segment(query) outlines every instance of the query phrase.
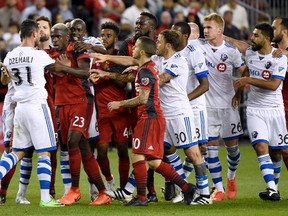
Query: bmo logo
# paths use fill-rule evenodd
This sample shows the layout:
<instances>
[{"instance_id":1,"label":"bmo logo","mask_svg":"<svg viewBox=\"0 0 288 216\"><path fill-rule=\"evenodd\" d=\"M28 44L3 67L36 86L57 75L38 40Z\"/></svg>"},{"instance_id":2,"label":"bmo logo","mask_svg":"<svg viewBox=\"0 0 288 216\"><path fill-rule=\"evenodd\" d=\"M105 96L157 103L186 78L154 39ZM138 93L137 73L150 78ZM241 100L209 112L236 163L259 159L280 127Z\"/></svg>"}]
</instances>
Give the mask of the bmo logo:
<instances>
[{"instance_id":1,"label":"bmo logo","mask_svg":"<svg viewBox=\"0 0 288 216\"><path fill-rule=\"evenodd\" d=\"M217 66L217 70L220 72L225 72L227 67L225 63L219 63Z\"/></svg>"},{"instance_id":2,"label":"bmo logo","mask_svg":"<svg viewBox=\"0 0 288 216\"><path fill-rule=\"evenodd\" d=\"M270 71L264 70L262 73L262 77L267 80L268 79L272 78L271 77L271 75Z\"/></svg>"}]
</instances>

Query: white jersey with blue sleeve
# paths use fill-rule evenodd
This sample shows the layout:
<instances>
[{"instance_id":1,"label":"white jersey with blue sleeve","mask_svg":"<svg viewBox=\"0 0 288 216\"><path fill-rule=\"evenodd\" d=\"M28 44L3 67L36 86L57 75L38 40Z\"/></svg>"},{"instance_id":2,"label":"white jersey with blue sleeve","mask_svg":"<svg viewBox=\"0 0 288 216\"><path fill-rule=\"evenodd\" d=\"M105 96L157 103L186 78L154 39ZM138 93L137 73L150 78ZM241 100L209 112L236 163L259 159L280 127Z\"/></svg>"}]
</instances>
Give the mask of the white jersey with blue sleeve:
<instances>
[{"instance_id":1,"label":"white jersey with blue sleeve","mask_svg":"<svg viewBox=\"0 0 288 216\"><path fill-rule=\"evenodd\" d=\"M47 100L47 92L44 86L45 86L46 81L44 77L44 67L55 62L45 51L41 50L37 50L31 47L18 47L13 50L9 52L4 60L4 64L5 64L8 70L9 74L12 79L12 82L15 89L15 93L12 99L16 102L25 102L33 100Z\"/></svg>"},{"instance_id":2,"label":"white jersey with blue sleeve","mask_svg":"<svg viewBox=\"0 0 288 216\"><path fill-rule=\"evenodd\" d=\"M246 63L249 69L250 77L263 80L269 80L273 78L279 79L283 81L285 78L287 67L287 58L284 54L278 57L272 57L272 54L275 49L274 47L271 53L267 55L260 55L257 51L253 51L250 46L246 51ZM283 105L282 89L283 83L281 83L278 88L274 91L266 89L261 88L251 85L250 90L248 97L247 106L252 107L263 108L282 107Z\"/></svg>"},{"instance_id":3,"label":"white jersey with blue sleeve","mask_svg":"<svg viewBox=\"0 0 288 216\"><path fill-rule=\"evenodd\" d=\"M244 61L242 59L241 54L237 48L228 43L224 41L219 47L215 47L211 45L206 41L202 39L195 40L190 40L189 43L194 46L197 50L201 50L204 55L209 72L208 78L209 82L209 91L205 93L206 97L207 107L214 108L231 108L231 102L235 92L233 85L232 74L234 68L238 68L244 65Z\"/></svg>"},{"instance_id":4,"label":"white jersey with blue sleeve","mask_svg":"<svg viewBox=\"0 0 288 216\"><path fill-rule=\"evenodd\" d=\"M185 58L179 53L175 53L173 56L166 60L162 57L157 56L153 55L151 59L155 62L161 74L162 73L166 73L170 74L173 78L169 82L164 84L160 89L160 99L162 108L164 112L165 118L172 118L176 116L183 115L193 115L192 109L189 102L186 89L189 71L187 62Z\"/></svg>"}]
</instances>

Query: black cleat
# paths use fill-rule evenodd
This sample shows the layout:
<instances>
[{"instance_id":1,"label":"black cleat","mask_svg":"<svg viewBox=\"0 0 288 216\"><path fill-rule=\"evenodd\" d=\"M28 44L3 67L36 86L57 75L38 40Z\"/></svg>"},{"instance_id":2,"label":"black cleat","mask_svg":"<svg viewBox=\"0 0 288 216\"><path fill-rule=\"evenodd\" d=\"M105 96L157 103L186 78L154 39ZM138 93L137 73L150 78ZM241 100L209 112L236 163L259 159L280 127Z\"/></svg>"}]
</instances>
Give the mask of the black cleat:
<instances>
[{"instance_id":1,"label":"black cleat","mask_svg":"<svg viewBox=\"0 0 288 216\"><path fill-rule=\"evenodd\" d=\"M132 197L134 198L127 203L123 204L123 206L148 206L148 201L147 199L144 201L139 200L137 197Z\"/></svg>"},{"instance_id":2,"label":"black cleat","mask_svg":"<svg viewBox=\"0 0 288 216\"><path fill-rule=\"evenodd\" d=\"M153 202L158 202L158 199L155 193L148 193L147 195L147 199L148 203Z\"/></svg>"},{"instance_id":3,"label":"black cleat","mask_svg":"<svg viewBox=\"0 0 288 216\"><path fill-rule=\"evenodd\" d=\"M165 182L165 189L164 196L166 201L168 201L172 200L175 195L175 184L172 182Z\"/></svg>"},{"instance_id":4,"label":"black cleat","mask_svg":"<svg viewBox=\"0 0 288 216\"><path fill-rule=\"evenodd\" d=\"M267 188L266 191L262 192L259 193L259 197L263 200L278 201L282 200L281 199L280 194L276 191L270 188Z\"/></svg>"},{"instance_id":5,"label":"black cleat","mask_svg":"<svg viewBox=\"0 0 288 216\"><path fill-rule=\"evenodd\" d=\"M188 183L188 187L187 191L184 192L183 190L184 196L184 201L186 205L190 205L192 201L193 200L196 193L197 188L196 187L194 184Z\"/></svg>"},{"instance_id":6,"label":"black cleat","mask_svg":"<svg viewBox=\"0 0 288 216\"><path fill-rule=\"evenodd\" d=\"M3 196L1 193L0 196L0 205L4 205L6 202L6 196Z\"/></svg>"}]
</instances>

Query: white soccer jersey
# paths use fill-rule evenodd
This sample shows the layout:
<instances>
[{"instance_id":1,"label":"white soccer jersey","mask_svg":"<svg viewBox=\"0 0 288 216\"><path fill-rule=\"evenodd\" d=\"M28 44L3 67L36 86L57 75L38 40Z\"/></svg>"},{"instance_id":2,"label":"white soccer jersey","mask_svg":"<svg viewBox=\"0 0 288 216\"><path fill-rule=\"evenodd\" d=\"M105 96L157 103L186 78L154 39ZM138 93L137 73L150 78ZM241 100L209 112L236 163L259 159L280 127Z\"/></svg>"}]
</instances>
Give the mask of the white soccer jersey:
<instances>
[{"instance_id":1,"label":"white soccer jersey","mask_svg":"<svg viewBox=\"0 0 288 216\"><path fill-rule=\"evenodd\" d=\"M176 116L183 115L193 115L192 109L190 105L189 100L187 96L186 85L187 87L188 73L189 72L188 65L186 59L182 57L180 53L175 53L173 56L166 60L162 57L156 56L152 56L152 61L154 61L160 72L160 74L165 72L174 77L171 80L160 88L160 99L162 108L164 112L165 118L172 118Z\"/></svg>"},{"instance_id":2,"label":"white soccer jersey","mask_svg":"<svg viewBox=\"0 0 288 216\"><path fill-rule=\"evenodd\" d=\"M222 45L218 47L212 47L209 43L202 39L188 41L198 50L201 50L205 57L209 72L208 78L209 82L209 91L205 93L206 97L207 107L214 108L230 108L232 99L235 93L233 86L232 73L234 68L238 68L244 65L244 62L241 57L239 50L230 44L224 41Z\"/></svg>"},{"instance_id":3,"label":"white soccer jersey","mask_svg":"<svg viewBox=\"0 0 288 216\"><path fill-rule=\"evenodd\" d=\"M13 85L15 89L15 93L12 99L16 102L25 102L35 100L47 99L47 92L44 86L45 86L46 81L44 77L44 67L55 62L45 51L41 50L37 50L31 47L18 47L13 50L7 54L6 58L4 59L4 63L7 67L9 73L12 79Z\"/></svg>"},{"instance_id":4,"label":"white soccer jersey","mask_svg":"<svg viewBox=\"0 0 288 216\"><path fill-rule=\"evenodd\" d=\"M208 76L208 68L207 68L204 55L199 51L194 48L194 46L188 43L186 47L182 50L180 52L181 55L186 58L187 63L188 63L189 72L187 86L187 94L191 93L198 85L199 87L199 83L198 79L204 78ZM202 107L206 108L206 101L204 93L203 95L202 95L195 99L190 101L191 106L194 107Z\"/></svg>"},{"instance_id":5,"label":"white soccer jersey","mask_svg":"<svg viewBox=\"0 0 288 216\"><path fill-rule=\"evenodd\" d=\"M246 51L246 63L249 69L250 77L263 80L269 80L272 78L276 78L282 80L284 80L286 74L287 64L287 58L284 54L279 57L275 58L272 57L272 53L275 49L274 47L270 54L266 55L260 55L257 51L253 51L250 46ZM247 106L252 107L263 108L267 108L283 106L282 87L282 82L275 91L256 87L252 85L250 87L250 91L248 94L248 99Z\"/></svg>"}]
</instances>

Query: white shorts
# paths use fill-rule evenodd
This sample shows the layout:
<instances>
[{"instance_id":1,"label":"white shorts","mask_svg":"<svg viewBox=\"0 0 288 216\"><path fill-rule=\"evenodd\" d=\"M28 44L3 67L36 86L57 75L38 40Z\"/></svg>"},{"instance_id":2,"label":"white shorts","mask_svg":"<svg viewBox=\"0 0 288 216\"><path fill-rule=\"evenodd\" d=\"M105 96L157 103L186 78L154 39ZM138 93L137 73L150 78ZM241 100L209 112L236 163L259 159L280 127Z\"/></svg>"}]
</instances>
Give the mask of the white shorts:
<instances>
[{"instance_id":1,"label":"white shorts","mask_svg":"<svg viewBox=\"0 0 288 216\"><path fill-rule=\"evenodd\" d=\"M243 132L238 109L228 108L207 108L208 120L208 132L209 140L218 140L220 136L224 140L230 140L237 139L244 134L243 133Z\"/></svg>"},{"instance_id":2,"label":"white shorts","mask_svg":"<svg viewBox=\"0 0 288 216\"><path fill-rule=\"evenodd\" d=\"M95 105L93 105L93 112L91 118L89 127L88 132L88 139L89 141L96 140L99 138L99 133L97 119L97 113Z\"/></svg>"},{"instance_id":3,"label":"white shorts","mask_svg":"<svg viewBox=\"0 0 288 216\"><path fill-rule=\"evenodd\" d=\"M164 142L165 148L169 148L173 145L177 148L188 148L190 147L198 144L197 136L196 134L194 122L194 117L192 116L180 116L173 119L166 119L166 129L164 138Z\"/></svg>"},{"instance_id":4,"label":"white shorts","mask_svg":"<svg viewBox=\"0 0 288 216\"><path fill-rule=\"evenodd\" d=\"M3 135L3 144L8 147L11 141L13 128L13 121L16 104L16 102L14 102L8 94L5 97L2 113L2 117Z\"/></svg>"},{"instance_id":5,"label":"white shorts","mask_svg":"<svg viewBox=\"0 0 288 216\"><path fill-rule=\"evenodd\" d=\"M207 112L206 108L192 107L193 112L194 116L194 122L196 130L197 140L198 138L198 144L201 145L206 144L208 141L208 127L207 116Z\"/></svg>"},{"instance_id":6,"label":"white shorts","mask_svg":"<svg viewBox=\"0 0 288 216\"><path fill-rule=\"evenodd\" d=\"M51 151L56 149L56 144L54 131L53 124L49 107L46 101L30 102L23 103L18 103L15 110L14 125L14 134L12 148L13 146L13 151L26 151L31 149L35 149L37 153Z\"/></svg>"},{"instance_id":7,"label":"white shorts","mask_svg":"<svg viewBox=\"0 0 288 216\"><path fill-rule=\"evenodd\" d=\"M288 148L288 136L286 126L285 115L284 108L259 109L253 107L247 107L247 124L249 135L252 145L262 142L267 143L271 149L279 149Z\"/></svg>"}]
</instances>

